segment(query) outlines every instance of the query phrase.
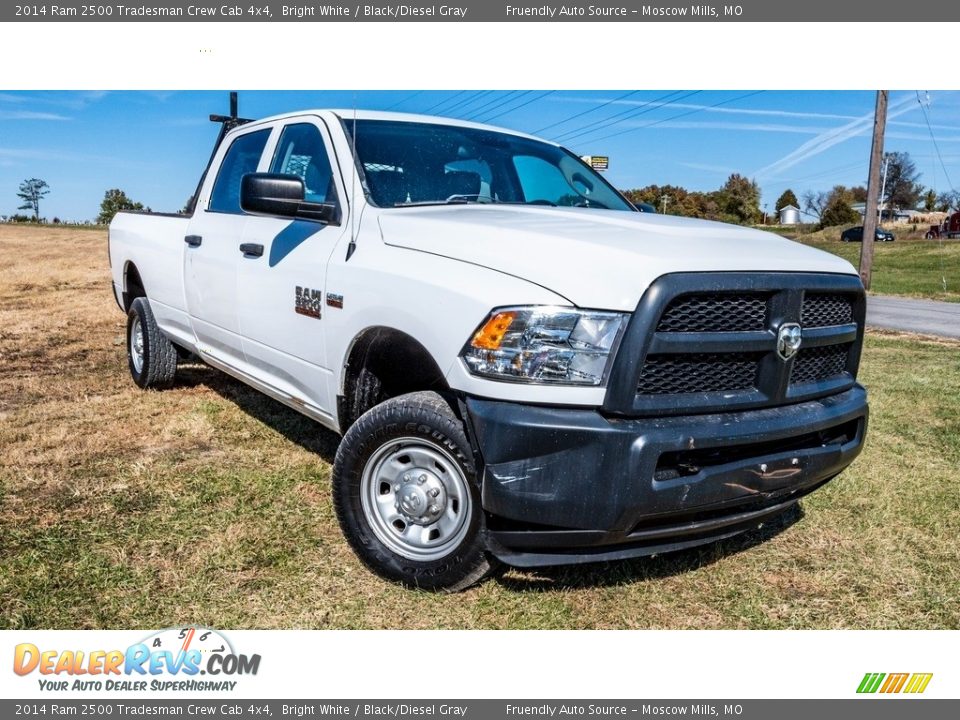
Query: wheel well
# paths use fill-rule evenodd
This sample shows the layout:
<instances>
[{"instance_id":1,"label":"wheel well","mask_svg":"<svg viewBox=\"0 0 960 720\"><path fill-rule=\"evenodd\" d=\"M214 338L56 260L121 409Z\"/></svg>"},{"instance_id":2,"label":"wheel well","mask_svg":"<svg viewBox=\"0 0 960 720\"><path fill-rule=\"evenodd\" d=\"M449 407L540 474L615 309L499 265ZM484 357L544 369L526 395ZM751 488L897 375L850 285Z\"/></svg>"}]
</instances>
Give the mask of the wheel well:
<instances>
[{"instance_id":1,"label":"wheel well","mask_svg":"<svg viewBox=\"0 0 960 720\"><path fill-rule=\"evenodd\" d=\"M139 272L133 263L128 262L124 271L124 285L123 296L124 310L128 312L132 303L137 297L146 297L146 293Z\"/></svg>"},{"instance_id":2,"label":"wheel well","mask_svg":"<svg viewBox=\"0 0 960 720\"><path fill-rule=\"evenodd\" d=\"M345 432L363 413L387 399L411 392L430 390L449 393L449 387L438 365L427 349L410 335L388 327L374 327L366 330L354 340L343 370L343 381L338 400L338 417L341 432Z\"/></svg>"}]
</instances>

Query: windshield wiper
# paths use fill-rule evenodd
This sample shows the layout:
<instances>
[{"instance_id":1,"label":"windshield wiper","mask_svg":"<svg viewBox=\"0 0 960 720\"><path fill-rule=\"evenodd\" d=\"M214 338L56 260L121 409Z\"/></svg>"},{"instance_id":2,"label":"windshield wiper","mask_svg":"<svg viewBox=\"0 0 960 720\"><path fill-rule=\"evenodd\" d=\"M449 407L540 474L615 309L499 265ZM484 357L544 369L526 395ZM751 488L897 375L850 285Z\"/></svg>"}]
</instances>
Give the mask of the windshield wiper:
<instances>
[{"instance_id":1,"label":"windshield wiper","mask_svg":"<svg viewBox=\"0 0 960 720\"><path fill-rule=\"evenodd\" d=\"M442 205L475 203L482 204L493 204L501 202L494 198L472 194L468 195L464 194L454 194L443 200L439 199L422 201L414 201L394 203L394 207L431 206Z\"/></svg>"}]
</instances>

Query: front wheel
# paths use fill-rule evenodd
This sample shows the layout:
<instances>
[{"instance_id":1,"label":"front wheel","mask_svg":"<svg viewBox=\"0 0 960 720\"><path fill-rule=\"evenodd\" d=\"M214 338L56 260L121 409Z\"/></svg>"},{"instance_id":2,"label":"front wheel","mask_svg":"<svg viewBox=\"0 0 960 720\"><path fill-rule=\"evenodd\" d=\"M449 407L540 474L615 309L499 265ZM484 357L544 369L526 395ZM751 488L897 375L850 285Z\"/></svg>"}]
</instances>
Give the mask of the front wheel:
<instances>
[{"instance_id":1,"label":"front wheel","mask_svg":"<svg viewBox=\"0 0 960 720\"><path fill-rule=\"evenodd\" d=\"M333 493L335 508L344 534L361 560L375 573L410 586L439 591L456 592L477 583L495 569L497 563L484 548L483 519L472 452L462 424L446 401L434 392L418 392L387 400L361 416L346 434L337 452L333 473Z\"/></svg>"}]
</instances>

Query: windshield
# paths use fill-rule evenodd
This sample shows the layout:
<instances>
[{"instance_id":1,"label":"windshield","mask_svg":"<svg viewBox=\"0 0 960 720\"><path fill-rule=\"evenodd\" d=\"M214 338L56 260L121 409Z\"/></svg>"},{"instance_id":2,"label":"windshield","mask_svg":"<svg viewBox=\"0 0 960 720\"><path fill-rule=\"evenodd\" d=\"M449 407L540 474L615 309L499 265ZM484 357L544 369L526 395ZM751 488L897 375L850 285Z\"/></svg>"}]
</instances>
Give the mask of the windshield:
<instances>
[{"instance_id":1,"label":"windshield","mask_svg":"<svg viewBox=\"0 0 960 720\"><path fill-rule=\"evenodd\" d=\"M364 172L368 195L375 205L385 208L414 205L475 202L482 203L508 203L634 211L633 207L594 171L569 152L550 144L498 132L440 124L373 120L356 120L356 153ZM355 121L349 120L343 123L349 134Z\"/></svg>"}]
</instances>

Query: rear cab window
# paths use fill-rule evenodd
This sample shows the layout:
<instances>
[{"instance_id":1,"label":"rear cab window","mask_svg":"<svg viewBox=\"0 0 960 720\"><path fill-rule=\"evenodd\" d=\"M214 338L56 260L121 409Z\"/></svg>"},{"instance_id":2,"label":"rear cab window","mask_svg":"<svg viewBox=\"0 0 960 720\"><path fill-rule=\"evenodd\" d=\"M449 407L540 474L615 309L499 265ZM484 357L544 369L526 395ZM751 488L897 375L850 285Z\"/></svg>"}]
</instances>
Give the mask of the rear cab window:
<instances>
[{"instance_id":1,"label":"rear cab window","mask_svg":"<svg viewBox=\"0 0 960 720\"><path fill-rule=\"evenodd\" d=\"M211 193L208 210L215 212L235 214L243 214L240 204L240 188L242 177L247 174L256 172L261 157L271 132L270 127L240 135L233 140L221 164Z\"/></svg>"}]
</instances>

